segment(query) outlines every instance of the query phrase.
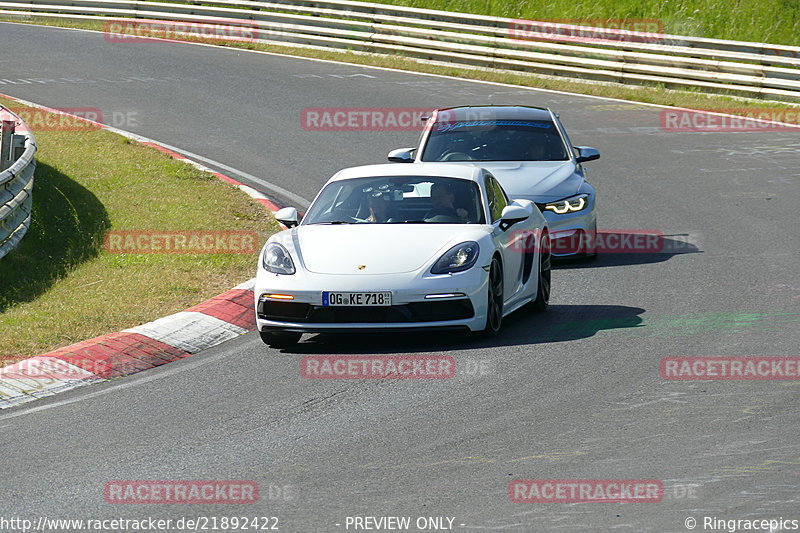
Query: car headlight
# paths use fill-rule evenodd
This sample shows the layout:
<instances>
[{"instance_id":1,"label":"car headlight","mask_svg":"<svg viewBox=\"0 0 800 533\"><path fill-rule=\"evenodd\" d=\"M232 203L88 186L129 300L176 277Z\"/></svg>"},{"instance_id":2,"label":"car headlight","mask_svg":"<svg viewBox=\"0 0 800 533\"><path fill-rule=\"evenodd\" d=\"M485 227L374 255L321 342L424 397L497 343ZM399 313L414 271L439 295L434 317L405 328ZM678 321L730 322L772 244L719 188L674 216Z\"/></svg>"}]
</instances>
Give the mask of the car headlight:
<instances>
[{"instance_id":1,"label":"car headlight","mask_svg":"<svg viewBox=\"0 0 800 533\"><path fill-rule=\"evenodd\" d=\"M266 244L262 257L262 265L267 271L278 274L292 275L296 271L291 257L286 249L281 245L275 242Z\"/></svg>"},{"instance_id":2,"label":"car headlight","mask_svg":"<svg viewBox=\"0 0 800 533\"><path fill-rule=\"evenodd\" d=\"M573 197L553 202L550 202L544 205L544 209L550 210L558 214L565 214L569 212L576 212L582 210L589 205L588 194L581 194Z\"/></svg>"},{"instance_id":3,"label":"car headlight","mask_svg":"<svg viewBox=\"0 0 800 533\"><path fill-rule=\"evenodd\" d=\"M442 274L459 272L467 270L473 266L476 262L479 254L479 247L477 242L471 241L467 241L453 247L440 257L431 269L431 274Z\"/></svg>"}]
</instances>

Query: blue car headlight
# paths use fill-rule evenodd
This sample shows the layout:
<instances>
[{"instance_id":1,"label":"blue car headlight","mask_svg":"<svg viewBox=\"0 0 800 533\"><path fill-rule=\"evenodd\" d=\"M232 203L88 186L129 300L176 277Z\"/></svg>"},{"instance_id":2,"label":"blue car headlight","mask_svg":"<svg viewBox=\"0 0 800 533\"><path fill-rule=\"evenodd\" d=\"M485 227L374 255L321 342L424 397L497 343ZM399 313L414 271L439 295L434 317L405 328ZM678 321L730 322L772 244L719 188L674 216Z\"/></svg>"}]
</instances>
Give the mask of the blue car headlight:
<instances>
[{"instance_id":1,"label":"blue car headlight","mask_svg":"<svg viewBox=\"0 0 800 533\"><path fill-rule=\"evenodd\" d=\"M589 206L589 194L580 194L569 198L547 203L544 205L544 209L549 210L557 214L563 214L580 211Z\"/></svg>"},{"instance_id":2,"label":"blue car headlight","mask_svg":"<svg viewBox=\"0 0 800 533\"><path fill-rule=\"evenodd\" d=\"M473 241L467 241L453 247L440 257L431 269L431 274L443 274L459 272L467 270L473 266L476 262L480 251L478 243Z\"/></svg>"},{"instance_id":3,"label":"blue car headlight","mask_svg":"<svg viewBox=\"0 0 800 533\"><path fill-rule=\"evenodd\" d=\"M267 271L278 274L291 275L296 272L292 259L286 248L279 244L273 242L266 245L262 254L262 265Z\"/></svg>"}]
</instances>

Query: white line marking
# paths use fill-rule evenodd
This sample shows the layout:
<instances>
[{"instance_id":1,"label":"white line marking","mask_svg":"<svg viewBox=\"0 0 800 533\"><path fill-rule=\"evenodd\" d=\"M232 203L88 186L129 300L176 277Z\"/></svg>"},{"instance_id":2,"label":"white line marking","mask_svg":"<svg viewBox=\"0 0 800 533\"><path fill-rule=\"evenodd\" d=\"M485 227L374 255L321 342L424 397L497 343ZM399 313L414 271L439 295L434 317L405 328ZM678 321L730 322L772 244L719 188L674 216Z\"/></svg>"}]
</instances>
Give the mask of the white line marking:
<instances>
[{"instance_id":1,"label":"white line marking","mask_svg":"<svg viewBox=\"0 0 800 533\"><path fill-rule=\"evenodd\" d=\"M183 371L192 369L196 367L215 362L226 357L233 356L231 352L222 352L215 355L201 358L192 357L188 359L180 359L169 364L156 367L162 372L141 377L141 373L126 376L126 380L102 390L85 394L72 399L57 401L46 405L27 407L0 417L0 422L32 413L39 412L89 399L119 390L137 386L168 377Z\"/></svg>"},{"instance_id":2,"label":"white line marking","mask_svg":"<svg viewBox=\"0 0 800 533\"><path fill-rule=\"evenodd\" d=\"M235 289L242 289L252 291L254 291L255 286L256 278L254 277L240 284L235 287L232 288Z\"/></svg>"},{"instance_id":3,"label":"white line marking","mask_svg":"<svg viewBox=\"0 0 800 533\"><path fill-rule=\"evenodd\" d=\"M235 174L253 182L257 183L265 189L273 193L288 199L297 204L297 207L307 209L311 202L308 200L282 187L243 171L234 168L227 165L202 156L158 141L148 139L144 142L151 142L190 158L222 169L230 174ZM135 135L112 127L108 127L109 130L124 135Z\"/></svg>"}]
</instances>

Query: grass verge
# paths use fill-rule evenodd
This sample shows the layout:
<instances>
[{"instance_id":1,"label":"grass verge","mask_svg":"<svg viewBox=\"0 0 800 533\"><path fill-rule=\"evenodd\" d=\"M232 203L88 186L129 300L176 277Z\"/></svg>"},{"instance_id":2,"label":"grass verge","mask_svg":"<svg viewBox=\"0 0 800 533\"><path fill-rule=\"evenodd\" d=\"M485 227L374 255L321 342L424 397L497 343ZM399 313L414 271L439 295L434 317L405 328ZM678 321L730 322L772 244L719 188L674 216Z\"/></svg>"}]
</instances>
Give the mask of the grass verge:
<instances>
[{"instance_id":1,"label":"grass verge","mask_svg":"<svg viewBox=\"0 0 800 533\"><path fill-rule=\"evenodd\" d=\"M518 19L546 21L560 21L573 24L601 24L605 20L615 23L622 20L633 21L644 19L660 21L663 28L662 33L687 36L791 45L800 45L800 3L792 0L591 0L580 2L572 0L537 0L521 2L510 2L503 0L369 0L379 3Z\"/></svg>"},{"instance_id":2,"label":"grass verge","mask_svg":"<svg viewBox=\"0 0 800 533\"><path fill-rule=\"evenodd\" d=\"M590 0L579 2L572 0L527 0L523 2L511 2L507 0L369 0L374 3L481 15L504 18L557 22L587 26L614 27L627 23L623 28L634 29L630 24L645 20L659 25L658 33L698 37L792 45L800 45L800 3L794 0ZM240 6L216 3L212 0L201 4L231 8ZM198 4L197 0L169 0L173 3ZM143 0L147 2L157 2L162 0Z\"/></svg>"},{"instance_id":3,"label":"grass verge","mask_svg":"<svg viewBox=\"0 0 800 533\"><path fill-rule=\"evenodd\" d=\"M235 187L153 149L107 131L88 128L84 131L35 131L38 146L33 199L33 224L17 249L0 260L0 366L105 333L130 327L182 310L255 276L258 247L280 227L266 210ZM106 231L141 230L256 231L259 241L253 254L125 254L105 252L103 242ZM0 103L17 112L42 113L0 98Z\"/></svg>"},{"instance_id":4,"label":"grass verge","mask_svg":"<svg viewBox=\"0 0 800 533\"><path fill-rule=\"evenodd\" d=\"M180 40L275 53L291 56L328 60L346 63L390 68L412 72L419 72L542 89L670 106L712 111L732 112L731 109L762 109L767 107L771 110L797 109L797 104L748 98L733 91L727 94L714 94L696 90L684 90L668 89L662 86L642 85L626 85L614 83L595 83L573 79L542 76L530 73L436 65L418 61L408 57L374 54L332 49L328 50L250 42L225 41L185 37ZM7 21L100 31L104 30L104 21L55 19L34 16L23 19L11 17L0 17L0 21Z\"/></svg>"}]
</instances>

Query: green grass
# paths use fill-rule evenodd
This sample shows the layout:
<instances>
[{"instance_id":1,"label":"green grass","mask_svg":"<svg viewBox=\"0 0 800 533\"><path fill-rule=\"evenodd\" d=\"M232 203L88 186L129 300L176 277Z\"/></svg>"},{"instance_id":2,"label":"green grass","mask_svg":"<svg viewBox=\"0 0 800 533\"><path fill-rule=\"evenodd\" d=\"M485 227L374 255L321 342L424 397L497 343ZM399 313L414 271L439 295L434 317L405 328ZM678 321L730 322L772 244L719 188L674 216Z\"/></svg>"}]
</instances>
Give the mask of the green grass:
<instances>
[{"instance_id":1,"label":"green grass","mask_svg":"<svg viewBox=\"0 0 800 533\"><path fill-rule=\"evenodd\" d=\"M796 0L586 0L578 2L571 0L525 0L518 2L494 0L395 0L391 1L371 0L379 3L528 20L561 20L576 23L601 19L658 19L663 23L664 33L679 35L791 45L800 45L800 1Z\"/></svg>"},{"instance_id":2,"label":"green grass","mask_svg":"<svg viewBox=\"0 0 800 533\"><path fill-rule=\"evenodd\" d=\"M246 230L258 232L260 246L279 227L270 214L260 205L233 186L155 150L106 131L35 131L38 147L33 198L33 224L17 249L0 260L0 366L95 336L131 327L184 309L255 276L257 252L250 254L119 254L104 252L103 237L108 230ZM1 104L19 111L18 104L0 99Z\"/></svg>"},{"instance_id":3,"label":"green grass","mask_svg":"<svg viewBox=\"0 0 800 533\"><path fill-rule=\"evenodd\" d=\"M584 23L600 24L602 20L618 20L655 19L661 22L664 33L689 36L800 46L800 1L796 0L586 0L578 2L571 0L525 0L514 2L505 0L369 0L375 3L484 15L498 17L544 21L556 21L579 24ZM191 0L169 0L173 3L198 4L231 8L236 6ZM287 5L285 11L291 13L291 7Z\"/></svg>"}]
</instances>

